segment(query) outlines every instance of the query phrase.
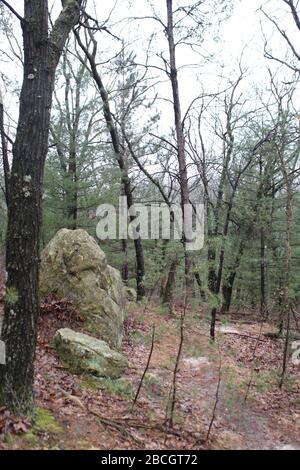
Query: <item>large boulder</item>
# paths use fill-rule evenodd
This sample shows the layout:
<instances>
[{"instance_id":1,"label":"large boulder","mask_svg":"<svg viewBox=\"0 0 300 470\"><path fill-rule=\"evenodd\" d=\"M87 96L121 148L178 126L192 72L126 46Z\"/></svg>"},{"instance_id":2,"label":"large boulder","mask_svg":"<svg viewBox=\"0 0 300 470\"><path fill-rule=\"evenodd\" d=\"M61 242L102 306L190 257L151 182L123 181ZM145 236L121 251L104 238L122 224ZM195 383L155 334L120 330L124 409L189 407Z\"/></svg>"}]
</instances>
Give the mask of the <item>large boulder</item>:
<instances>
[{"instance_id":1,"label":"large boulder","mask_svg":"<svg viewBox=\"0 0 300 470\"><path fill-rule=\"evenodd\" d=\"M124 290L124 295L127 300L131 302L135 302L137 298L137 293L135 289L125 286L124 285L123 292Z\"/></svg>"},{"instance_id":2,"label":"large boulder","mask_svg":"<svg viewBox=\"0 0 300 470\"><path fill-rule=\"evenodd\" d=\"M77 374L88 373L101 377L116 379L122 375L128 365L127 360L123 355L111 349L107 343L82 333L76 332L70 329L67 328L58 330L54 338L54 343L60 357L65 364L69 366L72 371Z\"/></svg>"},{"instance_id":3,"label":"large boulder","mask_svg":"<svg viewBox=\"0 0 300 470\"><path fill-rule=\"evenodd\" d=\"M124 314L124 306L123 283L119 272L107 264L106 257L94 239L84 230L75 230L61 229L49 243L43 251L41 256L40 291L42 296L53 294L60 298L69 298L86 321L85 327L88 331L106 341L113 347L120 347L122 338Z\"/></svg>"}]
</instances>

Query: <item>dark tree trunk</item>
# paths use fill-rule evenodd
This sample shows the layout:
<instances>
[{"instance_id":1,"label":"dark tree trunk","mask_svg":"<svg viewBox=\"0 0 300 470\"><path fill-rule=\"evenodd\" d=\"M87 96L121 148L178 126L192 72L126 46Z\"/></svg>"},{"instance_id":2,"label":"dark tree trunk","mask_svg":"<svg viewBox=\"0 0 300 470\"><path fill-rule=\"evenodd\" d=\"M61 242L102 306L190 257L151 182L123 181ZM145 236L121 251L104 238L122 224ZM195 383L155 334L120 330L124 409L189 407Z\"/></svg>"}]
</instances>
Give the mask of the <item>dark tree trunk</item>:
<instances>
[{"instance_id":1,"label":"dark tree trunk","mask_svg":"<svg viewBox=\"0 0 300 470\"><path fill-rule=\"evenodd\" d=\"M91 30L89 30L89 36L93 45L93 52L89 53L88 46L84 45L77 31L75 32L76 38L79 45L85 54L88 60L92 74L102 99L104 116L106 123L112 142L112 144L116 159L121 172L121 182L122 192L126 197L129 209L133 204L132 188L124 155L119 135L110 107L109 98L100 74L98 71L96 61L97 43ZM137 296L137 301L142 300L145 295L144 279L145 273L143 248L141 239L139 238L134 241L136 257L136 274ZM134 221L135 217L130 217L130 221Z\"/></svg>"},{"instance_id":2,"label":"dark tree trunk","mask_svg":"<svg viewBox=\"0 0 300 470\"><path fill-rule=\"evenodd\" d=\"M267 270L265 252L265 237L264 230L265 229L261 228L260 233L260 258L261 256L260 265L260 288L261 296L260 311L261 315L266 316L268 313L267 290L267 274L266 272Z\"/></svg>"},{"instance_id":3,"label":"dark tree trunk","mask_svg":"<svg viewBox=\"0 0 300 470\"><path fill-rule=\"evenodd\" d=\"M197 272L194 273L194 274L198 287L199 287L201 300L206 301L206 294L204 289L203 288L203 284L199 273Z\"/></svg>"},{"instance_id":4,"label":"dark tree trunk","mask_svg":"<svg viewBox=\"0 0 300 470\"><path fill-rule=\"evenodd\" d=\"M2 155L2 159L4 174L5 190L5 194L6 202L8 202L9 178L10 172L10 171L8 155L7 138L5 133L4 120L4 107L2 94L0 89L0 123L1 143Z\"/></svg>"},{"instance_id":5,"label":"dark tree trunk","mask_svg":"<svg viewBox=\"0 0 300 470\"><path fill-rule=\"evenodd\" d=\"M2 331L2 338L6 346L6 365L0 366L0 402L18 414L32 413L34 404L33 389L35 352L37 335L37 323L39 312L39 248L41 217L41 203L43 172L48 146L49 124L56 67L69 32L79 19L79 10L77 1L67 3L55 24L49 37L48 34L48 1L25 0L25 15L22 23L24 47L24 76L20 99L19 121L13 151L12 169L9 184L7 245L6 255L7 283L7 290L5 302L5 313Z\"/></svg>"},{"instance_id":6,"label":"dark tree trunk","mask_svg":"<svg viewBox=\"0 0 300 470\"><path fill-rule=\"evenodd\" d=\"M245 241L241 239L238 252L235 259L230 271L222 286L223 300L221 311L223 313L228 313L230 309L234 284L238 268L239 268L244 251L245 245Z\"/></svg>"},{"instance_id":7,"label":"dark tree trunk","mask_svg":"<svg viewBox=\"0 0 300 470\"><path fill-rule=\"evenodd\" d=\"M176 61L176 49L174 37L173 8L173 0L166 0L167 8L167 36L169 48L170 66L170 79L172 88L174 117L177 143L177 153L179 169L179 174L181 197L181 205L183 213L183 222L185 225L184 209L185 205L189 204L189 196L188 177L186 161L185 144L185 140L181 112L181 107L179 91L178 76ZM187 249L188 240L186 238L186 234L183 232L183 240L185 252L185 283L186 289L190 292L192 284L191 273L191 267L192 263L190 254Z\"/></svg>"},{"instance_id":8,"label":"dark tree trunk","mask_svg":"<svg viewBox=\"0 0 300 470\"><path fill-rule=\"evenodd\" d=\"M233 289L234 281L236 276L236 272L231 272L230 274L224 283L222 287L223 301L221 311L223 313L228 313L230 309L232 298Z\"/></svg>"},{"instance_id":9,"label":"dark tree trunk","mask_svg":"<svg viewBox=\"0 0 300 470\"><path fill-rule=\"evenodd\" d=\"M127 240L123 239L122 241L121 239L121 248L124 258L124 260L122 266L121 273L122 279L125 285L128 285L129 275L128 262L127 258L128 254L128 245Z\"/></svg>"},{"instance_id":10,"label":"dark tree trunk","mask_svg":"<svg viewBox=\"0 0 300 470\"><path fill-rule=\"evenodd\" d=\"M176 280L176 274L178 262L177 257L171 262L166 284L164 289L162 301L163 304L167 304L171 305L172 304L174 291ZM170 306L170 310L173 310L172 309Z\"/></svg>"}]
</instances>

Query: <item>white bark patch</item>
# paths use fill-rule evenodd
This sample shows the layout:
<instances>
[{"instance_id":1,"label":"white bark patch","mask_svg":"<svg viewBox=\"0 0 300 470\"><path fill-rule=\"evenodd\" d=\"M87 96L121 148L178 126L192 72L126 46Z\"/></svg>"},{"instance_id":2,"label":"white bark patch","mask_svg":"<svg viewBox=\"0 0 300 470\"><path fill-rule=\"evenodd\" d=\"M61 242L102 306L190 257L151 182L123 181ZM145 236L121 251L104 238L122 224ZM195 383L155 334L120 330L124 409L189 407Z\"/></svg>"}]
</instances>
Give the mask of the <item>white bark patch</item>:
<instances>
[{"instance_id":1,"label":"white bark patch","mask_svg":"<svg viewBox=\"0 0 300 470\"><path fill-rule=\"evenodd\" d=\"M0 363L1 365L5 365L6 363L6 347L4 342L0 340Z\"/></svg>"},{"instance_id":2,"label":"white bark patch","mask_svg":"<svg viewBox=\"0 0 300 470\"><path fill-rule=\"evenodd\" d=\"M25 188L23 188L24 197L26 198L30 197L31 194L29 190Z\"/></svg>"}]
</instances>

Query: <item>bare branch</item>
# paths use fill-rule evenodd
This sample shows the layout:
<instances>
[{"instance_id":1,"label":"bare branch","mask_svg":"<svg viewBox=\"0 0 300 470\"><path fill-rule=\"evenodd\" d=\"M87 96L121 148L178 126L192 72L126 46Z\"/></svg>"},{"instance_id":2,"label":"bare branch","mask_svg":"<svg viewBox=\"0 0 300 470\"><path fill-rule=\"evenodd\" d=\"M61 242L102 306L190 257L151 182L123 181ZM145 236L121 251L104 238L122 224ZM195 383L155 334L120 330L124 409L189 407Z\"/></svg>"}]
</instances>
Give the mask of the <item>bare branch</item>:
<instances>
[{"instance_id":1,"label":"bare branch","mask_svg":"<svg viewBox=\"0 0 300 470\"><path fill-rule=\"evenodd\" d=\"M24 18L20 15L17 12L6 0L0 0L17 18L21 23L23 22Z\"/></svg>"}]
</instances>

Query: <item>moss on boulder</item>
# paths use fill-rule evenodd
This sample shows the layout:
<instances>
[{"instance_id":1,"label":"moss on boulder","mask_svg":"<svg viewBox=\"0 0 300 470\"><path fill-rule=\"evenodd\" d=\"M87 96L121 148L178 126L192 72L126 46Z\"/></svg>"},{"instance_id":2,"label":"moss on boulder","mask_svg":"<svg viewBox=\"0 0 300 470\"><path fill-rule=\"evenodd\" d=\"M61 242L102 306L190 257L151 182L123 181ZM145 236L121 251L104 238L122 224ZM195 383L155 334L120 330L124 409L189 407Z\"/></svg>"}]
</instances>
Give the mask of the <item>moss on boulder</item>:
<instances>
[{"instance_id":1,"label":"moss on boulder","mask_svg":"<svg viewBox=\"0 0 300 470\"><path fill-rule=\"evenodd\" d=\"M124 289L124 295L127 300L133 302L135 302L137 298L137 293L135 289L125 286Z\"/></svg>"},{"instance_id":2,"label":"moss on boulder","mask_svg":"<svg viewBox=\"0 0 300 470\"><path fill-rule=\"evenodd\" d=\"M97 332L97 336L106 341L113 347L120 347L122 338L124 314L124 296L122 279L119 272L107 264L106 257L104 253L93 238L85 231L80 229L76 230L61 229L43 250L41 259L40 290L42 296L53 294L60 298L69 298L87 322L87 330Z\"/></svg>"},{"instance_id":3,"label":"moss on boulder","mask_svg":"<svg viewBox=\"0 0 300 470\"><path fill-rule=\"evenodd\" d=\"M123 373L128 365L127 360L123 355L111 349L107 343L82 333L76 332L70 329L66 328L58 330L55 336L54 343L57 350L62 361L68 365L73 372L78 374L85 373L89 373L99 377L103 377L115 379L120 377Z\"/></svg>"}]
</instances>

